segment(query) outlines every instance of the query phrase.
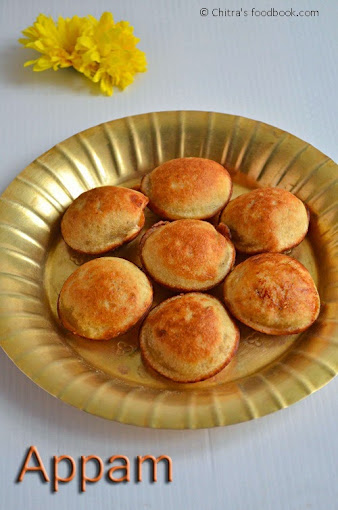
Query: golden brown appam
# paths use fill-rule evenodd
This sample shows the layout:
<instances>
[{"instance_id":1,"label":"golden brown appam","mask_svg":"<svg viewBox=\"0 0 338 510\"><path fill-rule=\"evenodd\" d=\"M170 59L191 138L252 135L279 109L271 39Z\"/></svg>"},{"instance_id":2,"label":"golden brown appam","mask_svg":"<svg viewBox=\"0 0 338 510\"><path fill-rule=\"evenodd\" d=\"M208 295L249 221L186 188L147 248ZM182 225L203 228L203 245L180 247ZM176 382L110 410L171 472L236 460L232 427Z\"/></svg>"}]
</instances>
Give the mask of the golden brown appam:
<instances>
[{"instance_id":1,"label":"golden brown appam","mask_svg":"<svg viewBox=\"0 0 338 510\"><path fill-rule=\"evenodd\" d=\"M140 347L144 362L160 374L176 382L197 382L208 378L214 375L224 368L232 359L237 349L239 340L239 331L220 302L216 298L200 293L190 293L176 296L163 302L152 310L143 322L140 332Z\"/></svg>"},{"instance_id":2,"label":"golden brown appam","mask_svg":"<svg viewBox=\"0 0 338 510\"><path fill-rule=\"evenodd\" d=\"M100 254L116 248L121 245L135 238L143 227L145 219L144 210L149 200L141 193L127 188L112 186L104 186L89 190L80 195L69 207L62 218L61 227L62 236L67 244L76 251L89 254Z\"/></svg>"},{"instance_id":3,"label":"golden brown appam","mask_svg":"<svg viewBox=\"0 0 338 510\"><path fill-rule=\"evenodd\" d=\"M221 213L220 221L226 224L230 229L233 243L238 251L249 254L253 254L265 252L282 252L297 246L304 238L309 228L309 214L303 202L290 192L279 188L261 188L239 196L230 202Z\"/></svg>"},{"instance_id":4,"label":"golden brown appam","mask_svg":"<svg viewBox=\"0 0 338 510\"><path fill-rule=\"evenodd\" d=\"M164 163L145 176L141 183L141 190L149 199L149 208L162 218L173 220L186 218L193 219L203 219L210 218L222 209L229 200L232 192L232 181L228 172L223 166L216 162L208 159L195 157L187 157L170 160Z\"/></svg>"},{"instance_id":5,"label":"golden brown appam","mask_svg":"<svg viewBox=\"0 0 338 510\"><path fill-rule=\"evenodd\" d=\"M225 302L231 313L240 321L258 331L272 335L284 335L298 333L304 331L317 319L320 308L319 296L314 282L308 270L298 261L284 254L272 253L266 253L251 257L235 267L225 280L224 287L224 296Z\"/></svg>"},{"instance_id":6,"label":"golden brown appam","mask_svg":"<svg viewBox=\"0 0 338 510\"><path fill-rule=\"evenodd\" d=\"M199 220L182 219L171 222L160 222L154 225L142 238L140 244L140 255L143 267L150 276L158 283L169 288L182 291L203 290L209 289L221 282L233 266L235 259L235 250L231 241L215 229L210 223Z\"/></svg>"},{"instance_id":7,"label":"golden brown appam","mask_svg":"<svg viewBox=\"0 0 338 510\"><path fill-rule=\"evenodd\" d=\"M115 337L127 331L147 312L151 305L153 296L152 287L147 277L137 266L126 260L115 257L103 257L87 262L77 269L65 282L60 293L58 303L58 311L59 317L64 327L73 333L90 339L105 340Z\"/></svg>"}]
</instances>

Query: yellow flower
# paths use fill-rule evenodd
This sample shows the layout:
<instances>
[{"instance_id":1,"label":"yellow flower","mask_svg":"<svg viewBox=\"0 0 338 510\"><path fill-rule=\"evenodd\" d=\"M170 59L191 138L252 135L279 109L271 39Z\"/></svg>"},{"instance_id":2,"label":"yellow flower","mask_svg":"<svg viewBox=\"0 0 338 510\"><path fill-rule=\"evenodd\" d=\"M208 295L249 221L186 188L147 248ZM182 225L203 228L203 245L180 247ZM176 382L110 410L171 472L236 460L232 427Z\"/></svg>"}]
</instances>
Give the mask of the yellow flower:
<instances>
[{"instance_id":1,"label":"yellow flower","mask_svg":"<svg viewBox=\"0 0 338 510\"><path fill-rule=\"evenodd\" d=\"M42 71L51 68L55 70L72 66L75 55L74 51L78 38L90 21L86 18L80 18L76 16L72 18L65 18L59 17L57 25L51 17L40 14L34 24L22 32L26 38L19 39L19 42L28 48L34 49L42 54L42 56L34 60L29 61L24 64L26 66L34 64L33 71Z\"/></svg>"},{"instance_id":2,"label":"yellow flower","mask_svg":"<svg viewBox=\"0 0 338 510\"><path fill-rule=\"evenodd\" d=\"M25 63L25 66L34 64L33 71L42 71L49 68L57 69L71 66L95 82L99 82L101 91L108 95L112 95L114 86L123 89L133 82L135 73L146 71L147 62L145 54L135 46L140 41L133 34L133 28L126 20L115 23L111 13L104 12L99 21L92 17L80 18L76 16L66 19L59 17L57 25L50 17L40 14L32 26L23 31L25 38L19 40L25 47L32 48L40 52L43 56Z\"/></svg>"},{"instance_id":3,"label":"yellow flower","mask_svg":"<svg viewBox=\"0 0 338 510\"><path fill-rule=\"evenodd\" d=\"M118 86L122 90L134 81L134 75L138 72L145 72L147 67L146 57L144 52L135 47L140 40L133 35L133 28L127 21L122 21L115 23L111 13L105 12L98 21L94 18L90 18L92 23L85 28L83 35L79 38L76 46L76 50L81 57L79 61L79 65L73 66L95 82L99 82L101 90L108 95L112 95L113 91L113 86Z\"/></svg>"}]
</instances>

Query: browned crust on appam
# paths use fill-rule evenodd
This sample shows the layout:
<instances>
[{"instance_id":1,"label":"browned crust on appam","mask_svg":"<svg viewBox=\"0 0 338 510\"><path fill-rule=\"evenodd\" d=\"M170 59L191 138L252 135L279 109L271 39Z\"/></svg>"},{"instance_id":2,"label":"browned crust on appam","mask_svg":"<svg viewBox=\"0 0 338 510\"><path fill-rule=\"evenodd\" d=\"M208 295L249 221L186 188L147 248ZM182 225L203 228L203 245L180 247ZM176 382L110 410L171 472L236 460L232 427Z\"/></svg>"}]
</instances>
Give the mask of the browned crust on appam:
<instances>
[{"instance_id":1,"label":"browned crust on appam","mask_svg":"<svg viewBox=\"0 0 338 510\"><path fill-rule=\"evenodd\" d=\"M251 264L255 259L272 258L281 257L289 259L297 268L297 266L301 269L301 273L306 276L309 287L309 302L311 297L315 307L313 311L311 319L303 327L293 328L271 327L259 324L253 320L249 320L238 311L232 300L227 297L226 292L226 286L227 278L225 279L223 295L225 303L230 312L236 319L252 329L265 334L274 335L288 335L301 333L309 328L318 318L320 311L320 298L314 282L310 274L303 264L302 264L297 260L290 257L284 254L276 253L265 253L256 255L247 259L236 267L233 272L228 275L229 278L237 269L245 264ZM268 296L269 292L267 289L263 289L263 294Z\"/></svg>"},{"instance_id":2,"label":"browned crust on appam","mask_svg":"<svg viewBox=\"0 0 338 510\"><path fill-rule=\"evenodd\" d=\"M148 197L139 191L133 189L107 185L91 189L83 193L72 202L63 215L61 223L61 235L66 244L79 254L100 255L116 249L121 246L135 239L143 228L145 221L144 210L149 201ZM137 231L125 236L119 241L113 241L109 244L106 244L104 249L100 248L94 249L81 249L72 241L71 237L74 226L74 219L72 220L72 224L68 226L66 223L68 219L69 212L78 199L87 193L97 191L97 193L103 192L110 188L112 191L116 188L120 190L124 190L134 192L138 194L142 197L142 202L138 205L140 213L140 217L137 226L138 227ZM71 231L69 236L69 230ZM67 236L66 233L66 228L67 230Z\"/></svg>"},{"instance_id":3,"label":"browned crust on appam","mask_svg":"<svg viewBox=\"0 0 338 510\"><path fill-rule=\"evenodd\" d=\"M183 157L169 160L164 162L152 171L142 177L140 187L140 191L144 194L149 198L148 208L157 215L161 218L169 220L188 219L196 219L205 220L213 218L216 215L221 212L230 200L232 195L233 189L233 184L231 176L228 170L224 166L217 162L206 158L194 157ZM187 216L183 214L172 214L162 208L158 205L154 204L151 197L147 192L145 183L147 178L148 180L152 172L153 172L164 165L178 161L188 160L192 160L192 159L204 161L208 164L214 164L220 167L224 170L226 175L228 179L229 187L228 197L223 202L220 206L215 209L210 213L190 216Z\"/></svg>"},{"instance_id":4,"label":"browned crust on appam","mask_svg":"<svg viewBox=\"0 0 338 510\"><path fill-rule=\"evenodd\" d=\"M221 223L215 227L217 231L218 232L226 238L230 240L231 240L231 232L228 226L223 223Z\"/></svg>"},{"instance_id":5,"label":"browned crust on appam","mask_svg":"<svg viewBox=\"0 0 338 510\"><path fill-rule=\"evenodd\" d=\"M211 378L219 373L231 362L237 351L239 345L240 335L238 327L236 333L236 338L233 350L230 353L228 357L225 361L223 365L203 377L192 380L180 380L178 381L170 377L169 377L153 366L151 364L145 357L145 353L140 344L141 355L144 365L150 367L153 371L171 381L181 384L190 384L204 381Z\"/></svg>"},{"instance_id":6,"label":"browned crust on appam","mask_svg":"<svg viewBox=\"0 0 338 510\"><path fill-rule=\"evenodd\" d=\"M194 379L178 380L174 378L169 376L153 365L149 360L141 340L142 331L147 317L145 317L140 328L139 333L139 343L141 354L142 360L146 367L148 367L158 374L174 382L182 384L192 383L199 382L206 380L212 377L222 371L232 360L237 351L239 346L240 336L240 332L235 322L224 307L223 303L217 298L213 296L207 295L209 297L218 302L225 311L227 315L229 320L234 327L236 338L235 336L233 347L229 353L227 357L221 365L213 370L202 376ZM179 294L181 295L174 296L159 304L154 307L151 312L155 311L165 303L172 300L178 299L183 296L187 296L187 294ZM202 294L200 293L191 292L190 294Z\"/></svg>"},{"instance_id":7,"label":"browned crust on appam","mask_svg":"<svg viewBox=\"0 0 338 510\"><path fill-rule=\"evenodd\" d=\"M151 204L150 200L147 206L152 212L161 218L171 221L172 221L180 219L184 219L184 217L171 217L167 215L165 211L157 207L152 203ZM212 218L216 215L221 212L230 200L232 192L232 182L231 184L231 189L230 196L225 205L220 207L211 214L210 215L194 216L194 218L188 218L191 219L208 220Z\"/></svg>"},{"instance_id":8,"label":"browned crust on appam","mask_svg":"<svg viewBox=\"0 0 338 510\"><path fill-rule=\"evenodd\" d=\"M309 228L310 214L308 207L303 201L287 190L276 187L267 187L265 188L258 188L235 198L224 207L220 214L219 219L220 224L226 224L232 233L232 239L237 251L244 254L253 255L272 252L281 253L288 251L297 246L303 241L307 234ZM287 200L293 200L294 202L303 206L307 215L307 225L303 232L292 242L285 243L281 248L277 248L277 244L281 241L275 238L276 228L273 222L273 208L271 205L273 201L279 198L271 195L278 189L278 194L285 199L284 207L287 207ZM266 243L265 247L262 246L255 248L248 246L243 247L244 241L238 240L237 237L244 233L244 235L247 239L250 228L247 224L244 228L244 221L254 221L254 215L247 210L247 203L251 198L255 198L260 193L264 193L266 201L264 208L260 204L262 216L257 223L258 229L253 222L252 231L252 239L255 239L255 235L264 236L268 236L267 232L271 232L270 237L262 237L261 244ZM235 211L236 220L240 225L238 234L231 225L232 221L223 216L226 212L226 208L230 207L234 208L236 204L240 204ZM298 226L296 219L292 225ZM258 203L262 204L262 201L259 197ZM266 210L269 205L270 210Z\"/></svg>"},{"instance_id":9,"label":"browned crust on appam","mask_svg":"<svg viewBox=\"0 0 338 510\"><path fill-rule=\"evenodd\" d=\"M151 226L143 235L140 240L139 245L139 254L141 261L142 265L145 269L142 259L142 251L145 243L152 233L160 227L170 223L169 221L159 221Z\"/></svg>"},{"instance_id":10,"label":"browned crust on appam","mask_svg":"<svg viewBox=\"0 0 338 510\"><path fill-rule=\"evenodd\" d=\"M219 228L212 227L229 242L232 248L231 259L228 272L223 276L215 280L212 284L195 289L188 287L184 287L176 285L172 285L157 278L154 275L151 268L148 268L143 256L143 249L146 242L151 235L157 230L165 225L175 223L168 221L159 221L150 228L142 237L139 244L139 255L141 263L145 273L155 282L165 288L180 292L203 292L211 289L220 284L231 270L234 265L236 257L236 251L231 241L231 236L230 231L224 224ZM174 220L177 221L186 221L184 220ZM195 220L199 222L203 220Z\"/></svg>"},{"instance_id":11,"label":"browned crust on appam","mask_svg":"<svg viewBox=\"0 0 338 510\"><path fill-rule=\"evenodd\" d=\"M88 336L85 336L78 332L72 326L62 315L60 309L59 305L60 299L60 293L57 302L57 310L58 316L61 322L63 327L67 329L68 331L74 335L79 336L86 339L94 341L106 341L114 338L114 339L122 335L128 331L139 322L142 322L148 314L152 306L152 299L144 313L141 317L134 322L131 321L130 325L119 331L114 337L98 338L92 338ZM146 275L150 284L151 288L153 288L152 284L147 275Z\"/></svg>"},{"instance_id":12,"label":"browned crust on appam","mask_svg":"<svg viewBox=\"0 0 338 510\"><path fill-rule=\"evenodd\" d=\"M90 340L100 341L115 338L123 334L133 327L136 323L143 320L143 319L148 313L152 305L153 299L153 287L151 282L147 275L139 269L136 265L129 261L125 261L127 262L142 272L143 275L146 279L149 285L150 292L149 297L149 301L148 303L145 301L142 315L136 316L117 331L113 335L108 332L106 334L99 337L93 337L89 335L86 335L79 331L74 325L70 323L66 316L62 312L60 303L63 290L72 278L75 272L82 267L93 262L99 261L101 259L93 259L95 260L86 263L81 266L70 275L66 280L63 285L58 297L57 304L57 312L62 325L69 331L73 334ZM118 260L125 260L123 259L115 258ZM103 258L102 260L108 260Z\"/></svg>"},{"instance_id":13,"label":"browned crust on appam","mask_svg":"<svg viewBox=\"0 0 338 510\"><path fill-rule=\"evenodd\" d=\"M123 241L111 245L106 249L102 251L82 251L78 249L72 248L66 241L63 236L61 231L61 233L62 237L65 242L75 252L82 255L102 255L108 253L109 251L113 251L125 244L132 241L133 240L139 235L145 223L145 216L143 215L141 219L141 223L139 223L139 230L133 234L132 234L128 237L126 237Z\"/></svg>"}]
</instances>

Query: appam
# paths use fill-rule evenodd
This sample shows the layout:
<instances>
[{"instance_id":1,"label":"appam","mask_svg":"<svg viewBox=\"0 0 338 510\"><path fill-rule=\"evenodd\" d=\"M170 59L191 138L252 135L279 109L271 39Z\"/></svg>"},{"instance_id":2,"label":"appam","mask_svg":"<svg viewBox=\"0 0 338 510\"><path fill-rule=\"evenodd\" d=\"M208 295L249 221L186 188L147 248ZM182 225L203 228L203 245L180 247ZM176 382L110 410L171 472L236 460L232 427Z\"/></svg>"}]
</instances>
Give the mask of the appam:
<instances>
[{"instance_id":1,"label":"appam","mask_svg":"<svg viewBox=\"0 0 338 510\"><path fill-rule=\"evenodd\" d=\"M272 253L267 253L251 257L235 267L225 280L224 287L224 296L225 302L231 313L240 321L258 331L272 335L287 335L301 332L308 328L317 318L320 310L320 299L314 282L308 270L298 261L284 254Z\"/></svg>"},{"instance_id":2,"label":"appam","mask_svg":"<svg viewBox=\"0 0 338 510\"><path fill-rule=\"evenodd\" d=\"M233 243L238 251L248 254L253 254L265 252L282 252L297 246L304 238L309 228L309 214L303 202L290 192L279 188L261 188L239 196L230 202L221 213L220 221L226 224L230 229Z\"/></svg>"},{"instance_id":3,"label":"appam","mask_svg":"<svg viewBox=\"0 0 338 510\"><path fill-rule=\"evenodd\" d=\"M233 266L235 259L235 249L230 239L215 229L210 223L199 220L184 219L171 222L160 222L154 225L142 238L140 244L140 258L145 271L158 283L169 288L182 291L203 290L209 289L221 282Z\"/></svg>"},{"instance_id":4,"label":"appam","mask_svg":"<svg viewBox=\"0 0 338 510\"><path fill-rule=\"evenodd\" d=\"M203 219L210 218L222 209L229 200L232 192L232 181L228 172L223 166L216 162L208 159L195 157L187 157L170 160L164 163L142 178L141 190L149 199L149 208L155 213L162 218L171 220L187 218L194 219Z\"/></svg>"},{"instance_id":5,"label":"appam","mask_svg":"<svg viewBox=\"0 0 338 510\"><path fill-rule=\"evenodd\" d=\"M141 193L127 188L112 186L104 186L89 190L80 195L69 207L62 218L61 229L63 238L70 247L79 252L90 254L100 254L112 250L136 237L144 225L144 210L149 200Z\"/></svg>"},{"instance_id":6,"label":"appam","mask_svg":"<svg viewBox=\"0 0 338 510\"><path fill-rule=\"evenodd\" d=\"M140 346L142 357L145 363L162 375L176 382L197 382L208 378L214 375L224 368L232 359L238 347L239 339L239 331L221 303L217 299L206 294L198 293L190 293L176 296L163 302L153 309L143 322L140 332Z\"/></svg>"},{"instance_id":7,"label":"appam","mask_svg":"<svg viewBox=\"0 0 338 510\"><path fill-rule=\"evenodd\" d=\"M151 305L153 296L152 287L147 277L139 268L129 261L115 257L103 257L85 263L69 276L63 285L58 300L58 315L64 327L73 333L90 339L105 340L115 337L127 331L147 312Z\"/></svg>"}]
</instances>

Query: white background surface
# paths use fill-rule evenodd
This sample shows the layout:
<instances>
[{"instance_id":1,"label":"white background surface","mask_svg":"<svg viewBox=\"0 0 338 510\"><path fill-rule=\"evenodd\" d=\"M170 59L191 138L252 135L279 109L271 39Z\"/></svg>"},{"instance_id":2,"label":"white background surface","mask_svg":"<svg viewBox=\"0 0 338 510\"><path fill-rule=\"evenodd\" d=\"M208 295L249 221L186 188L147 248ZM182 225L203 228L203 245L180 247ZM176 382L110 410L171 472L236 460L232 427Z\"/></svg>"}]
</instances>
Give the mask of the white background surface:
<instances>
[{"instance_id":1,"label":"white background surface","mask_svg":"<svg viewBox=\"0 0 338 510\"><path fill-rule=\"evenodd\" d=\"M32 160L58 142L88 127L130 114L171 109L211 110L242 115L272 124L297 135L337 161L337 2L333 0L323 2L245 0L222 2L207 0L95 0L0 0L1 104L1 191ZM256 421L218 429L195 431L155 431L117 424L86 414L51 397L22 374L4 354L0 352L1 389L0 394L0 509L53 509L180 510L227 508L234 510L332 510L338 509L338 433L337 379L315 394L285 410ZM123 92L108 98L97 94L79 74L66 70L36 74L21 65L31 57L31 52L20 48L16 42L21 30L31 24L39 12L65 16L93 14L98 17L105 9L113 12L116 20L125 19L131 22L141 40L139 47L147 52L149 71L138 76L135 83ZM137 455L166 454L173 458L174 480L171 484L163 484L161 468L158 483L152 484L148 482L113 485L104 480L88 487L86 494L79 494L77 482L62 486L57 494L52 494L49 485L41 483L36 474L28 474L20 485L15 482L26 448L36 444L50 474L50 457L67 453L77 459L82 455L97 454L105 460L114 454L127 455L132 461ZM273 8L320 9L318 18L265 19L200 16L201 7L229 9Z\"/></svg>"}]
</instances>

